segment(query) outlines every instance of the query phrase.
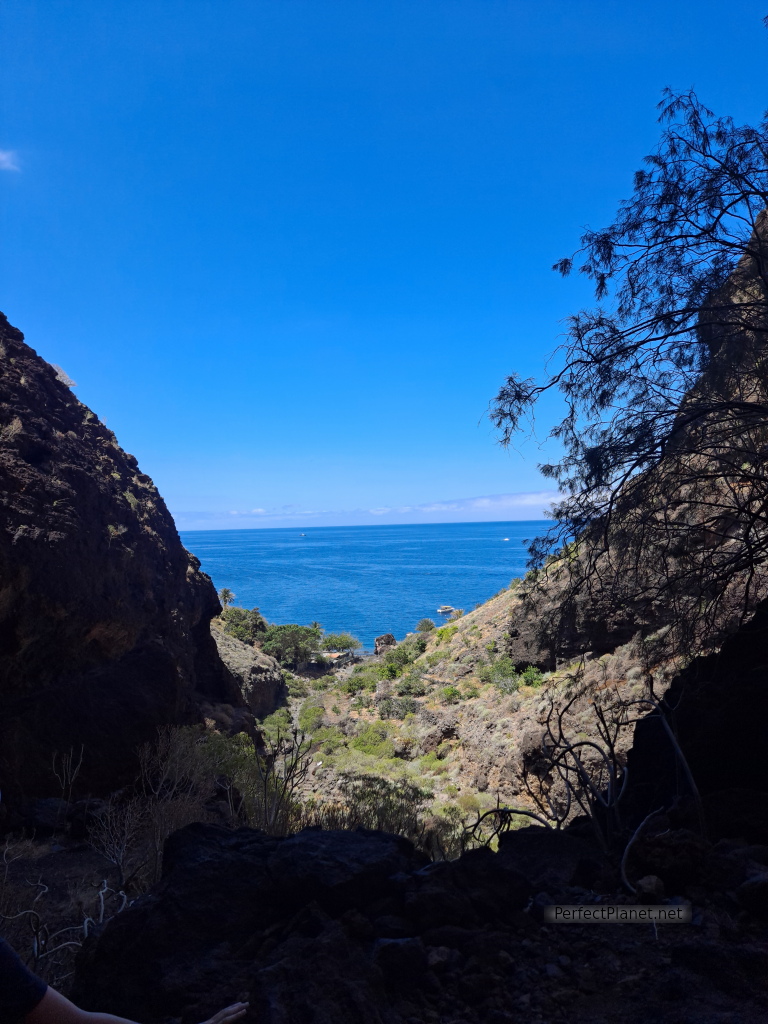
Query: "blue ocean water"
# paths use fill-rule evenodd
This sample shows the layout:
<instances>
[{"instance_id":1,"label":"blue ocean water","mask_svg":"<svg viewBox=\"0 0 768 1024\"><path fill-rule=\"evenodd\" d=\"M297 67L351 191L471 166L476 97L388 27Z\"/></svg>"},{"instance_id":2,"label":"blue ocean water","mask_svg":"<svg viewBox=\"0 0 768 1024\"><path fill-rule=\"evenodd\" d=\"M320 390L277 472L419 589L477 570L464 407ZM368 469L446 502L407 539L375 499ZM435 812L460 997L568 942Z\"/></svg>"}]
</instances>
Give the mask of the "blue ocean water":
<instances>
[{"instance_id":1,"label":"blue ocean water","mask_svg":"<svg viewBox=\"0 0 768 1024\"><path fill-rule=\"evenodd\" d=\"M400 640L425 616L442 623L436 607L445 604L469 611L524 573L527 555L522 542L541 533L546 524L540 521L414 525L258 529L222 531L186 531L180 534L184 545L197 556L217 589L227 586L236 594L236 604L258 608L268 621L278 623L319 621L328 632L350 631L370 650L375 636L390 631Z\"/></svg>"}]
</instances>

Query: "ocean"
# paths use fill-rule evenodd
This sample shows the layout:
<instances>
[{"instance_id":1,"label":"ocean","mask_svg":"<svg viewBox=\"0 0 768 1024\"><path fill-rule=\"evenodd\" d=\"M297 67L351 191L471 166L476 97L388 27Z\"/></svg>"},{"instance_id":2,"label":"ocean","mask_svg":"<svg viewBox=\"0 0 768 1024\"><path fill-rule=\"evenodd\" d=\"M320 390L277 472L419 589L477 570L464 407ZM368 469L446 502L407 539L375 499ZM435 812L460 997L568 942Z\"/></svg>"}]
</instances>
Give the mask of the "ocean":
<instances>
[{"instance_id":1,"label":"ocean","mask_svg":"<svg viewBox=\"0 0 768 1024\"><path fill-rule=\"evenodd\" d=\"M319 621L327 632L349 631L368 649L372 649L375 636L392 632L399 641L425 616L439 624L445 621L436 611L443 604L469 611L524 573L527 557L523 542L540 534L547 525L544 521L511 522L262 529L181 532L182 543L197 556L218 590L226 586L236 594L236 605L258 608L268 621L276 623Z\"/></svg>"}]
</instances>

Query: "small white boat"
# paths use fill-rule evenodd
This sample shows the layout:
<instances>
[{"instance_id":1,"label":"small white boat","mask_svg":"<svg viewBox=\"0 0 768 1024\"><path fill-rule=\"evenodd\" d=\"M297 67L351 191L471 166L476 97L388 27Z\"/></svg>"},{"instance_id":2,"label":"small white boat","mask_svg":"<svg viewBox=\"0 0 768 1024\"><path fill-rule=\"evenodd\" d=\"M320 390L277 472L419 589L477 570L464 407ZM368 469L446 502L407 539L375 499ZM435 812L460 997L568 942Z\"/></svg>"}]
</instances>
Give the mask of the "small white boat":
<instances>
[{"instance_id":1,"label":"small white boat","mask_svg":"<svg viewBox=\"0 0 768 1024\"><path fill-rule=\"evenodd\" d=\"M439 614L444 615L452 613L455 609L451 606L445 605L441 605L443 606L438 607L437 612Z\"/></svg>"},{"instance_id":2,"label":"small white boat","mask_svg":"<svg viewBox=\"0 0 768 1024\"><path fill-rule=\"evenodd\" d=\"M503 541L509 541L509 539L510 538L507 537L503 538Z\"/></svg>"}]
</instances>

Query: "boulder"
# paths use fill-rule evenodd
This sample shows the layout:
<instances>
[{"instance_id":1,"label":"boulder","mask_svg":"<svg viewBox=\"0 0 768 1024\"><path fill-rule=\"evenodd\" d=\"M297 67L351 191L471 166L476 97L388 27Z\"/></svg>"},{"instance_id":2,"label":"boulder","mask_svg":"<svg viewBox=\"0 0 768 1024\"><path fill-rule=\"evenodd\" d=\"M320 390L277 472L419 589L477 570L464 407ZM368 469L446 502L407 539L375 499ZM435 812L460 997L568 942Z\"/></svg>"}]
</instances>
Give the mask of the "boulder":
<instances>
[{"instance_id":1,"label":"boulder","mask_svg":"<svg viewBox=\"0 0 768 1024\"><path fill-rule=\"evenodd\" d=\"M285 689L283 673L278 662L272 657L216 628L212 628L211 632L226 673L232 685L239 689L248 708L256 718L262 719L273 712L281 702Z\"/></svg>"},{"instance_id":2,"label":"boulder","mask_svg":"<svg viewBox=\"0 0 768 1024\"><path fill-rule=\"evenodd\" d=\"M174 834L166 843L163 880L149 893L136 900L86 944L77 962L72 998L83 1007L150 1022L170 1017L197 1022L237 998L250 999L253 1018L268 1024L392 1024L421 1015L404 1011L402 1001L440 993L426 946L451 947L430 956L444 972L460 960L452 945L454 933L495 922L503 926L518 915L530 897L530 887L512 867L488 849L473 851L455 862L430 864L406 839L380 832L307 830L283 839L249 829L234 831L211 825L192 825ZM482 932L466 931L469 945L481 950ZM419 933L427 930L432 941L425 943Z\"/></svg>"},{"instance_id":3,"label":"boulder","mask_svg":"<svg viewBox=\"0 0 768 1024\"><path fill-rule=\"evenodd\" d=\"M377 655L381 655L388 649L395 646L397 642L393 634L389 633L376 637L374 641L374 653Z\"/></svg>"}]
</instances>

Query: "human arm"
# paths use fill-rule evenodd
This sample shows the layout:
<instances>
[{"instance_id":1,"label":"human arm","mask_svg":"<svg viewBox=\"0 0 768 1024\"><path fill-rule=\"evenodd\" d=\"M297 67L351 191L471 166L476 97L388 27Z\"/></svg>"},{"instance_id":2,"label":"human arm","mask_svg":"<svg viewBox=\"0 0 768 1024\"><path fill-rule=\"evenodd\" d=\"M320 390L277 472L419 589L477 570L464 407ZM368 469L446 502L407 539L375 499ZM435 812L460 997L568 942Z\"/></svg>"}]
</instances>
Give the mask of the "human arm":
<instances>
[{"instance_id":1,"label":"human arm","mask_svg":"<svg viewBox=\"0 0 768 1024\"><path fill-rule=\"evenodd\" d=\"M24 1017L24 1024L135 1024L135 1022L107 1013L84 1011L54 989L49 986L44 996L34 1009ZM244 1016L248 1008L248 1002L237 1002L221 1010L203 1024L231 1024Z\"/></svg>"}]
</instances>

